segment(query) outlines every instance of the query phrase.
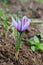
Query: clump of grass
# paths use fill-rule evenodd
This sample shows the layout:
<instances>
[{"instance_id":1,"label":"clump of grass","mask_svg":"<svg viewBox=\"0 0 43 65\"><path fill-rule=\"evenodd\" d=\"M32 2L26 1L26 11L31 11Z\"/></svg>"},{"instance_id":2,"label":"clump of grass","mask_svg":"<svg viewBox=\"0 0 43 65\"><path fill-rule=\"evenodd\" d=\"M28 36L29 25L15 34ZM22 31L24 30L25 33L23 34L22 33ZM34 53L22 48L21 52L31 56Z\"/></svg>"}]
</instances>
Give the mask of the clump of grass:
<instances>
[{"instance_id":1,"label":"clump of grass","mask_svg":"<svg viewBox=\"0 0 43 65\"><path fill-rule=\"evenodd\" d=\"M0 0L0 2L2 2L6 4L10 3L9 2L9 0Z\"/></svg>"},{"instance_id":2,"label":"clump of grass","mask_svg":"<svg viewBox=\"0 0 43 65\"><path fill-rule=\"evenodd\" d=\"M9 21L8 20L7 15L6 17L6 12L1 10L0 11L0 20L2 23L5 35L6 39L7 38L7 34Z\"/></svg>"}]
</instances>

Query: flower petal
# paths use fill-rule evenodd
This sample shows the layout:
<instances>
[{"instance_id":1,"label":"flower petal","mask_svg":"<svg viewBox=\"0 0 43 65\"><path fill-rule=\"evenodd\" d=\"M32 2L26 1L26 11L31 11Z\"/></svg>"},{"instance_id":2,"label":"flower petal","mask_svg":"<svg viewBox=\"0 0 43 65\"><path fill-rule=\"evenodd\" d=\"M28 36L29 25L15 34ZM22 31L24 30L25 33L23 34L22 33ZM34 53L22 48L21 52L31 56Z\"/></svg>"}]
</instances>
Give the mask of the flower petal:
<instances>
[{"instance_id":1,"label":"flower petal","mask_svg":"<svg viewBox=\"0 0 43 65\"><path fill-rule=\"evenodd\" d=\"M30 24L31 20L29 18L28 20L24 26L23 25L22 31L25 31L28 27Z\"/></svg>"},{"instance_id":2,"label":"flower petal","mask_svg":"<svg viewBox=\"0 0 43 65\"><path fill-rule=\"evenodd\" d=\"M21 22L18 18L18 22L17 29L20 33L21 29Z\"/></svg>"},{"instance_id":3,"label":"flower petal","mask_svg":"<svg viewBox=\"0 0 43 65\"><path fill-rule=\"evenodd\" d=\"M24 16L22 19L22 25L23 27L26 22L26 18L28 17Z\"/></svg>"},{"instance_id":4,"label":"flower petal","mask_svg":"<svg viewBox=\"0 0 43 65\"><path fill-rule=\"evenodd\" d=\"M12 20L12 21L15 28L17 29L17 23L13 17Z\"/></svg>"}]
</instances>

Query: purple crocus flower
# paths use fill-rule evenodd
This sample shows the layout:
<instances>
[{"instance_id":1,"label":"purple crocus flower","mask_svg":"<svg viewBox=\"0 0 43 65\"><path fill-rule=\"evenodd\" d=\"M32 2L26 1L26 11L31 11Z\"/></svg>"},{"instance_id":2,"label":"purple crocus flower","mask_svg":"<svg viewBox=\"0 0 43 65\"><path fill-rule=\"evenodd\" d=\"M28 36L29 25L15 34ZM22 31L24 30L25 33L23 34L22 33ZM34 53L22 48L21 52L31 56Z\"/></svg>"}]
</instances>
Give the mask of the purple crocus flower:
<instances>
[{"instance_id":1,"label":"purple crocus flower","mask_svg":"<svg viewBox=\"0 0 43 65\"><path fill-rule=\"evenodd\" d=\"M29 18L27 22L26 20L27 18L25 15L22 19L22 23L18 18L18 22L16 22L14 18L12 18L12 22L14 26L17 30L19 32L23 32L27 29L30 24L31 20Z\"/></svg>"}]
</instances>

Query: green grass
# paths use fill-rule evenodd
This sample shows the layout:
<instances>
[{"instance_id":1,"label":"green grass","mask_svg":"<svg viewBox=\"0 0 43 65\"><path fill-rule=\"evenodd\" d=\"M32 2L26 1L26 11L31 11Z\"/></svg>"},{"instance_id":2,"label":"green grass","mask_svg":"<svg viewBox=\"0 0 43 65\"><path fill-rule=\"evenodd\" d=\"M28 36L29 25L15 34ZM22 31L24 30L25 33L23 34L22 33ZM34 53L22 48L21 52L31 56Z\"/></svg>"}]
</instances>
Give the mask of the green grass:
<instances>
[{"instance_id":1,"label":"green grass","mask_svg":"<svg viewBox=\"0 0 43 65\"><path fill-rule=\"evenodd\" d=\"M23 3L24 3L28 1L29 0L20 0L22 4Z\"/></svg>"},{"instance_id":2,"label":"green grass","mask_svg":"<svg viewBox=\"0 0 43 65\"><path fill-rule=\"evenodd\" d=\"M35 0L38 2L43 4L43 0Z\"/></svg>"}]
</instances>

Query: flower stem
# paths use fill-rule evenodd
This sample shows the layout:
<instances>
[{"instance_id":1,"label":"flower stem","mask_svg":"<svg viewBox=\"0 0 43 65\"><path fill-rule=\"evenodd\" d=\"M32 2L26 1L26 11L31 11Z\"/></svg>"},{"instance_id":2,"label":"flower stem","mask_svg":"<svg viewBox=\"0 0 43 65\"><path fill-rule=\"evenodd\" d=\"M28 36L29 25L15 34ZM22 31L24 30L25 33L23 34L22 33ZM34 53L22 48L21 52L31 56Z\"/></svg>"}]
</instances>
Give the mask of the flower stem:
<instances>
[{"instance_id":1,"label":"flower stem","mask_svg":"<svg viewBox=\"0 0 43 65\"><path fill-rule=\"evenodd\" d=\"M19 51L21 44L21 33L18 33L18 34L17 38L18 36L16 47L16 54L15 55L18 60L18 57Z\"/></svg>"}]
</instances>

